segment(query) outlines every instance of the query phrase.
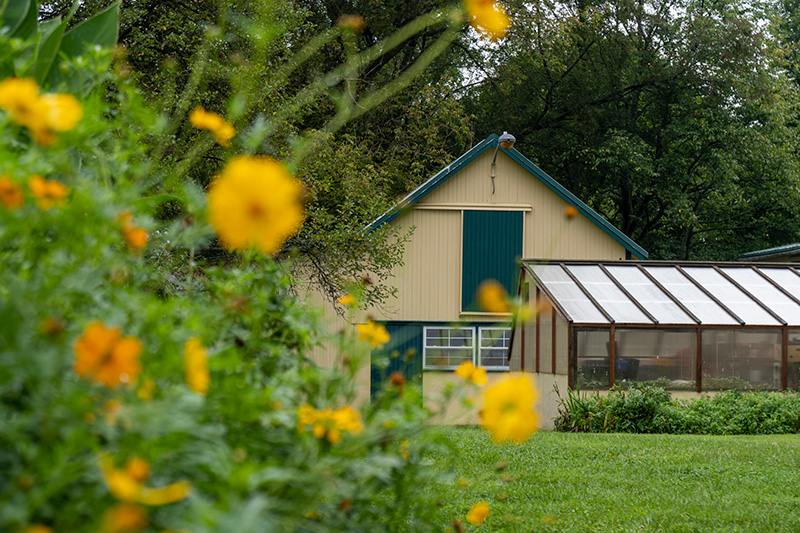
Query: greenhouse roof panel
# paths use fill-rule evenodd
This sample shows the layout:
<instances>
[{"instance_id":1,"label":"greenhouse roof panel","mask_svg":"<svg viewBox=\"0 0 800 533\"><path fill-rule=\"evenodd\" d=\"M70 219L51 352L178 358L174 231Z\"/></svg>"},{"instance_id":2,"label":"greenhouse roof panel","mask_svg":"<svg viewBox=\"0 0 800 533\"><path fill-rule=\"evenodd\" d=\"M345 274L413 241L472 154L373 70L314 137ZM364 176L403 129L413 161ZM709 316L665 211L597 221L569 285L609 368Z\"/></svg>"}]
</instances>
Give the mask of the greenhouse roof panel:
<instances>
[{"instance_id":1,"label":"greenhouse roof panel","mask_svg":"<svg viewBox=\"0 0 800 533\"><path fill-rule=\"evenodd\" d=\"M643 261L553 261L546 263L525 259L525 263L535 276L539 285L554 301L572 323L607 325L611 323L621 325L685 326L690 325L731 326L781 326L800 327L800 274L792 264Z\"/></svg>"}]
</instances>

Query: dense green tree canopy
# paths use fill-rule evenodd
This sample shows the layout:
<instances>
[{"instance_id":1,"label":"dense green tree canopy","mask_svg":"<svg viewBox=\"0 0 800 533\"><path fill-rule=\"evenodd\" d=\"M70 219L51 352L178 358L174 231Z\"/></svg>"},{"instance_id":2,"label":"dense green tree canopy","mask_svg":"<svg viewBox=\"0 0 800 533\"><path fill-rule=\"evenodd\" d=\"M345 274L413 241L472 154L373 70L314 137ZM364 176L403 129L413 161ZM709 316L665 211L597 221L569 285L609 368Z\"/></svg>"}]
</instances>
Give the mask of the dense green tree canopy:
<instances>
[{"instance_id":1,"label":"dense green tree canopy","mask_svg":"<svg viewBox=\"0 0 800 533\"><path fill-rule=\"evenodd\" d=\"M492 77L475 91L471 99L479 134L505 129L517 136L519 148L650 252L653 258L734 259L742 252L798 239L798 177L795 130L786 122L793 117L794 97L787 83L770 11L758 2L674 0L636 0L621 2L590 1L525 3L516 6L514 32L492 54Z\"/></svg>"}]
</instances>

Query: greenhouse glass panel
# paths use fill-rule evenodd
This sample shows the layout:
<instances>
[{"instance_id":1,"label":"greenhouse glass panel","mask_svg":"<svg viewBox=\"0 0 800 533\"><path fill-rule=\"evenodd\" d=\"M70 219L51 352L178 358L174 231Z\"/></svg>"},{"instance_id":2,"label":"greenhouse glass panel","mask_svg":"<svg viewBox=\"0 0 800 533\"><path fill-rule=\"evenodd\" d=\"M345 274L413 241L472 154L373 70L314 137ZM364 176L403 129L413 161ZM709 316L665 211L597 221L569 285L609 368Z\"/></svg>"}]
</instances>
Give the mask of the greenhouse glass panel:
<instances>
[{"instance_id":1,"label":"greenhouse glass panel","mask_svg":"<svg viewBox=\"0 0 800 533\"><path fill-rule=\"evenodd\" d=\"M768 268L762 267L758 270L767 276L789 292L794 295L800 295L800 276L791 270L787 269Z\"/></svg>"},{"instance_id":2,"label":"greenhouse glass panel","mask_svg":"<svg viewBox=\"0 0 800 533\"><path fill-rule=\"evenodd\" d=\"M800 389L800 329L788 329L788 345L787 349L788 355L788 365L787 388L790 390L796 390Z\"/></svg>"},{"instance_id":3,"label":"greenhouse glass panel","mask_svg":"<svg viewBox=\"0 0 800 533\"><path fill-rule=\"evenodd\" d=\"M761 325L782 325L749 296L743 292L718 272L710 268L686 267L685 272L712 294L721 302L743 320L746 324Z\"/></svg>"},{"instance_id":4,"label":"greenhouse glass panel","mask_svg":"<svg viewBox=\"0 0 800 533\"><path fill-rule=\"evenodd\" d=\"M610 331L606 329L576 329L577 371L577 388L584 390L589 389L609 389L609 359Z\"/></svg>"},{"instance_id":5,"label":"greenhouse glass panel","mask_svg":"<svg viewBox=\"0 0 800 533\"><path fill-rule=\"evenodd\" d=\"M595 299L616 322L625 323L639 323L652 324L652 322L614 283L598 266L584 265L572 265L567 267L581 284Z\"/></svg>"},{"instance_id":6,"label":"greenhouse glass panel","mask_svg":"<svg viewBox=\"0 0 800 533\"><path fill-rule=\"evenodd\" d=\"M749 268L733 268L729 267L720 269L728 275L788 323L793 324L800 324L800 305L799 305L756 272Z\"/></svg>"},{"instance_id":7,"label":"greenhouse glass panel","mask_svg":"<svg viewBox=\"0 0 800 533\"><path fill-rule=\"evenodd\" d=\"M626 383L632 382L649 384L672 390L694 390L696 386L696 330L633 328L629 329L617 329L615 333L617 348L615 355L615 384L624 388Z\"/></svg>"},{"instance_id":8,"label":"greenhouse glass panel","mask_svg":"<svg viewBox=\"0 0 800 533\"><path fill-rule=\"evenodd\" d=\"M705 324L739 324L727 312L706 295L690 280L674 267L655 267L645 266L645 269L677 299Z\"/></svg>"},{"instance_id":9,"label":"greenhouse glass panel","mask_svg":"<svg viewBox=\"0 0 800 533\"><path fill-rule=\"evenodd\" d=\"M733 329L705 329L702 334L702 389L708 390L741 389L776 390L781 388L781 330Z\"/></svg>"},{"instance_id":10,"label":"greenhouse glass panel","mask_svg":"<svg viewBox=\"0 0 800 533\"><path fill-rule=\"evenodd\" d=\"M695 324L694 320L688 315L638 268L626 266L608 266L607 270L624 286L629 293L661 323L674 324Z\"/></svg>"},{"instance_id":11,"label":"greenhouse glass panel","mask_svg":"<svg viewBox=\"0 0 800 533\"><path fill-rule=\"evenodd\" d=\"M531 267L536 276L570 316L573 321L578 322L607 324L609 322L562 268L558 265L533 265Z\"/></svg>"}]
</instances>

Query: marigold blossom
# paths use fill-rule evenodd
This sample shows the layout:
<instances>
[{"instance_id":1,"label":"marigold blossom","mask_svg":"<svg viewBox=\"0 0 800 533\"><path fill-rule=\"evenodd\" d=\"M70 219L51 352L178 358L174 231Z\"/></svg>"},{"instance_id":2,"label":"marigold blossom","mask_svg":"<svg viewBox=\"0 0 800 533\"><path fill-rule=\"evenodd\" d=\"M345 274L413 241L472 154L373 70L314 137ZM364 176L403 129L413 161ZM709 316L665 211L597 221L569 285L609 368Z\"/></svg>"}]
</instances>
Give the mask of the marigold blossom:
<instances>
[{"instance_id":1,"label":"marigold blossom","mask_svg":"<svg viewBox=\"0 0 800 533\"><path fill-rule=\"evenodd\" d=\"M227 121L221 116L215 113L207 111L201 107L196 107L190 114L189 118L192 125L197 128L210 131L219 145L226 147L230 145L230 141L235 135L235 130L231 123Z\"/></svg>"},{"instance_id":2,"label":"marigold blossom","mask_svg":"<svg viewBox=\"0 0 800 533\"><path fill-rule=\"evenodd\" d=\"M31 192L35 198L37 206L41 209L48 210L55 206L63 206L65 198L70 190L57 180L47 180L39 175L34 175L29 178L28 183Z\"/></svg>"},{"instance_id":3,"label":"marigold blossom","mask_svg":"<svg viewBox=\"0 0 800 533\"><path fill-rule=\"evenodd\" d=\"M490 509L489 505L481 501L472 506L467 516L467 521L474 525L479 525L483 523L490 514Z\"/></svg>"},{"instance_id":4,"label":"marigold blossom","mask_svg":"<svg viewBox=\"0 0 800 533\"><path fill-rule=\"evenodd\" d=\"M114 497L122 501L130 503L138 503L153 506L166 505L186 498L191 490L191 485L185 481L181 481L159 488L144 487L144 483L149 475L149 464L140 459L129 461L123 469L115 469L113 458L107 454L100 457L100 466L105 484ZM130 465L132 461L138 462L135 466ZM144 477L140 479L142 473Z\"/></svg>"},{"instance_id":5,"label":"marigold blossom","mask_svg":"<svg viewBox=\"0 0 800 533\"><path fill-rule=\"evenodd\" d=\"M489 279L482 282L478 288L478 303L483 310L493 313L507 313L511 311L508 301L508 297L505 289L500 283L493 279Z\"/></svg>"},{"instance_id":6,"label":"marigold blossom","mask_svg":"<svg viewBox=\"0 0 800 533\"><path fill-rule=\"evenodd\" d=\"M464 4L471 24L476 30L489 36L490 39L495 40L503 37L509 25L509 17L502 11L494 0L464 0Z\"/></svg>"},{"instance_id":7,"label":"marigold blossom","mask_svg":"<svg viewBox=\"0 0 800 533\"><path fill-rule=\"evenodd\" d=\"M537 397L536 391L529 377L522 374L517 374L509 377L496 384L486 388L483 393L483 406L479 413L483 427L489 431L494 441L498 443L512 441L518 443L523 443L538 429L538 416L534 408Z\"/></svg>"},{"instance_id":8,"label":"marigold blossom","mask_svg":"<svg viewBox=\"0 0 800 533\"><path fill-rule=\"evenodd\" d=\"M485 369L481 367L477 367L470 361L464 361L455 371L456 375L468 381L481 386L485 384L488 380Z\"/></svg>"},{"instance_id":9,"label":"marigold blossom","mask_svg":"<svg viewBox=\"0 0 800 533\"><path fill-rule=\"evenodd\" d=\"M13 210L22 207L24 200L22 188L11 180L8 176L0 175L0 203L6 210Z\"/></svg>"},{"instance_id":10,"label":"marigold blossom","mask_svg":"<svg viewBox=\"0 0 800 533\"><path fill-rule=\"evenodd\" d=\"M565 208L564 213L566 218L571 219L572 219L576 217L578 213L578 211L575 207L570 205Z\"/></svg>"},{"instance_id":11,"label":"marigold blossom","mask_svg":"<svg viewBox=\"0 0 800 533\"><path fill-rule=\"evenodd\" d=\"M96 321L87 325L82 336L78 339L74 347L76 358L74 365L74 371L81 377L86 379L90 378L110 388L135 381L141 369L138 360L142 350L141 342L135 337L121 337L120 329L116 327L106 327L102 322Z\"/></svg>"},{"instance_id":12,"label":"marigold blossom","mask_svg":"<svg viewBox=\"0 0 800 533\"><path fill-rule=\"evenodd\" d=\"M254 248L263 253L272 254L282 246L284 241L298 230L303 220L303 212L301 203L302 185L290 175L283 165L277 161L267 157L239 156L230 161L223 171L212 184L208 196L210 222L216 231L223 246L231 250Z\"/></svg>"},{"instance_id":13,"label":"marigold blossom","mask_svg":"<svg viewBox=\"0 0 800 533\"><path fill-rule=\"evenodd\" d=\"M207 354L205 348L197 337L192 337L185 343L183 353L186 378L187 383L190 389L199 394L205 396L209 387L210 379L207 363Z\"/></svg>"},{"instance_id":14,"label":"marigold blossom","mask_svg":"<svg viewBox=\"0 0 800 533\"><path fill-rule=\"evenodd\" d=\"M367 341L374 348L380 347L390 341L390 335L384 326L371 321L367 322L369 323L359 324L356 327L360 341Z\"/></svg>"}]
</instances>

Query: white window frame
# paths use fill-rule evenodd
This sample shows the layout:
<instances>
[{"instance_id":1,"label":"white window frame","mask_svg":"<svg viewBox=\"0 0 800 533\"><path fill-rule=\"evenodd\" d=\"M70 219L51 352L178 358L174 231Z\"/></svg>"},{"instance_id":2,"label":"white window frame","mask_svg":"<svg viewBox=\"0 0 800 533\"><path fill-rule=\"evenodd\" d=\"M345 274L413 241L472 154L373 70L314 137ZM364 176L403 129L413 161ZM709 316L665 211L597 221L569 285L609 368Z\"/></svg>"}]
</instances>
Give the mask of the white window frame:
<instances>
[{"instance_id":1,"label":"white window frame","mask_svg":"<svg viewBox=\"0 0 800 533\"><path fill-rule=\"evenodd\" d=\"M466 356L468 351L469 359L465 358L462 360L470 360L474 363L475 358L476 336L476 332L473 326L456 327L444 326L425 326L423 329L423 370L454 370L461 364L453 365L428 365L428 350L447 348L464 351ZM428 330L462 330L471 332L471 346L467 347L454 347L428 346Z\"/></svg>"},{"instance_id":2,"label":"white window frame","mask_svg":"<svg viewBox=\"0 0 800 533\"><path fill-rule=\"evenodd\" d=\"M507 371L511 369L508 364L502 366L486 366L482 364L482 355L484 348L491 349L498 349L495 347L483 347L484 331L501 331L509 333L508 343L509 345L505 346L506 354L506 362L508 363L509 359L508 351L510 347L510 338L511 327L497 327L493 326L491 327L478 327L478 341L476 353L477 353L477 366L482 366L487 370Z\"/></svg>"},{"instance_id":3,"label":"white window frame","mask_svg":"<svg viewBox=\"0 0 800 533\"><path fill-rule=\"evenodd\" d=\"M457 369L461 362L468 360L477 366L481 366L481 352L483 349L482 343L484 331L500 331L511 332L511 327L485 326L444 326L423 326L423 370L452 370ZM432 346L428 346L428 330L458 330L471 331L471 346L467 347L454 347ZM428 365L428 351L446 348L463 351L465 356L458 364L454 365ZM511 368L508 365L504 366L488 366L483 368L490 371L507 371ZM508 355L505 360L508 361ZM469 355L469 359L466 356Z\"/></svg>"}]
</instances>

